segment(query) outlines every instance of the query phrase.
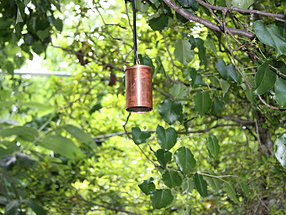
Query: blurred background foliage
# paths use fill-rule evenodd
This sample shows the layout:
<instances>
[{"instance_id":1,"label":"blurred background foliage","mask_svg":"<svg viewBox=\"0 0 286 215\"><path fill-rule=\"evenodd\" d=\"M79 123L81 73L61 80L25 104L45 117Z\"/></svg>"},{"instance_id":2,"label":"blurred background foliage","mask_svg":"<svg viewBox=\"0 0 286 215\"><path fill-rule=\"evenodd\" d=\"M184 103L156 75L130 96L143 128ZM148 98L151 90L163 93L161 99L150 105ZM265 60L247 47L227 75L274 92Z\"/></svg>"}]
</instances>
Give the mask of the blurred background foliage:
<instances>
[{"instance_id":1,"label":"blurred background foliage","mask_svg":"<svg viewBox=\"0 0 286 215\"><path fill-rule=\"evenodd\" d=\"M243 29L257 35L254 39L222 31L213 31L193 21L188 20L163 1L152 0L148 1L135 0L137 11L137 26L140 62L153 68L153 112L129 115L125 110L124 68L133 65L132 10L130 1L113 2L107 1L81 1L35 0L13 1L3 0L0 4L0 111L0 212L7 215L26 214L198 214L285 214L286 181L285 112L286 99L285 40L285 18L259 15L256 11L285 15L285 1L262 1L209 0L207 6L196 0L179 0L171 3L190 13L224 27ZM225 14L219 9L212 9L212 6L225 7L232 5L249 11L244 13L232 11ZM268 33L274 29L274 42L262 36ZM19 75L19 68L29 74ZM43 76L51 71L55 71L53 75ZM37 64L38 68L28 66Z\"/></svg>"}]
</instances>

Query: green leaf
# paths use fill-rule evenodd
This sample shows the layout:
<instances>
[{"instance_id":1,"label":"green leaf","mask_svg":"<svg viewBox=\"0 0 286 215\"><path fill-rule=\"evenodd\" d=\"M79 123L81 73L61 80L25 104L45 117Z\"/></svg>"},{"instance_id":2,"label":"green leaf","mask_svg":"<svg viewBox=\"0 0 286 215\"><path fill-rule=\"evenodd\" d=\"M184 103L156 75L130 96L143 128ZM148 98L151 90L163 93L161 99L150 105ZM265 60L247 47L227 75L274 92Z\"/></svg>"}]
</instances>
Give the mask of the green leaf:
<instances>
[{"instance_id":1,"label":"green leaf","mask_svg":"<svg viewBox=\"0 0 286 215\"><path fill-rule=\"evenodd\" d=\"M26 102L20 103L21 107L25 107L30 108L37 109L37 116L40 117L48 114L52 112L53 112L53 107L51 105L47 104L39 103L40 102L36 102L30 101L32 102Z\"/></svg>"},{"instance_id":2,"label":"green leaf","mask_svg":"<svg viewBox=\"0 0 286 215\"><path fill-rule=\"evenodd\" d=\"M285 38L282 36L278 27L274 25L269 25L265 26L261 20L259 20L254 22L253 27L255 31L256 35L261 42L272 47L276 49L276 57L278 57L286 52L286 45Z\"/></svg>"},{"instance_id":3,"label":"green leaf","mask_svg":"<svg viewBox=\"0 0 286 215\"><path fill-rule=\"evenodd\" d=\"M136 145L138 145L146 142L146 141L151 135L151 133L149 132L142 132L140 128L136 127L133 127L132 130L132 139Z\"/></svg>"},{"instance_id":4,"label":"green leaf","mask_svg":"<svg viewBox=\"0 0 286 215\"><path fill-rule=\"evenodd\" d=\"M207 188L207 184L205 180L204 180L202 175L195 173L197 174L194 174L193 178L195 186L197 190L202 197L207 197L208 195Z\"/></svg>"},{"instance_id":5,"label":"green leaf","mask_svg":"<svg viewBox=\"0 0 286 215\"><path fill-rule=\"evenodd\" d=\"M209 152L213 157L217 159L218 158L219 150L220 152L220 147L218 143L218 138L217 140L216 136L211 134L208 138L206 145Z\"/></svg>"},{"instance_id":6,"label":"green leaf","mask_svg":"<svg viewBox=\"0 0 286 215\"><path fill-rule=\"evenodd\" d=\"M211 51L216 55L217 55L216 46L214 41L211 37L207 37L205 41L206 45L206 48L209 48L207 49Z\"/></svg>"},{"instance_id":7,"label":"green leaf","mask_svg":"<svg viewBox=\"0 0 286 215\"><path fill-rule=\"evenodd\" d=\"M180 121L183 119L182 108L182 106L180 102L167 99L160 103L158 109L158 110L164 121L171 125L172 124L176 122L177 120Z\"/></svg>"},{"instance_id":8,"label":"green leaf","mask_svg":"<svg viewBox=\"0 0 286 215\"><path fill-rule=\"evenodd\" d=\"M151 201L151 203L154 209L159 209L164 208L171 204L173 202L174 198L174 196L172 194L171 190L167 189L158 189L154 191L153 191L150 197Z\"/></svg>"},{"instance_id":9,"label":"green leaf","mask_svg":"<svg viewBox=\"0 0 286 215\"><path fill-rule=\"evenodd\" d=\"M238 76L233 65L229 64L227 66L223 60L220 60L216 62L215 67L219 72L222 77L227 80L232 81L238 82Z\"/></svg>"},{"instance_id":10,"label":"green leaf","mask_svg":"<svg viewBox=\"0 0 286 215\"><path fill-rule=\"evenodd\" d=\"M221 186L221 181L218 179L214 177L208 176L203 176L203 178L207 181L208 185L210 185L215 192L218 192L220 190Z\"/></svg>"},{"instance_id":11,"label":"green leaf","mask_svg":"<svg viewBox=\"0 0 286 215\"><path fill-rule=\"evenodd\" d=\"M0 136L5 137L9 137L14 135L19 137L24 140L29 141L34 141L37 136L38 138L38 134L39 135L37 130L33 128L24 126L14 126L16 127L8 128L4 129L0 131Z\"/></svg>"},{"instance_id":12,"label":"green leaf","mask_svg":"<svg viewBox=\"0 0 286 215\"><path fill-rule=\"evenodd\" d=\"M186 99L186 97L189 93L189 88L182 84L173 84L175 85L171 87L169 93L170 91L170 93L174 98L175 99L182 100Z\"/></svg>"},{"instance_id":13,"label":"green leaf","mask_svg":"<svg viewBox=\"0 0 286 215\"><path fill-rule=\"evenodd\" d=\"M231 1L232 5L233 6L244 9L248 9L256 0L233 0Z\"/></svg>"},{"instance_id":14,"label":"green leaf","mask_svg":"<svg viewBox=\"0 0 286 215\"><path fill-rule=\"evenodd\" d=\"M37 203L35 201L27 200L22 200L23 202L24 203L33 210L36 214L37 215L45 215L47 214L45 210Z\"/></svg>"},{"instance_id":15,"label":"green leaf","mask_svg":"<svg viewBox=\"0 0 286 215\"><path fill-rule=\"evenodd\" d=\"M257 89L253 92L260 95L265 93L268 90L273 87L276 81L277 77L277 75L272 71L271 70L269 66L269 62L267 60L266 62L259 66L258 69L258 73L257 71L255 78L256 88Z\"/></svg>"},{"instance_id":16,"label":"green leaf","mask_svg":"<svg viewBox=\"0 0 286 215\"><path fill-rule=\"evenodd\" d=\"M191 211L192 211L190 206L186 206L186 207L178 211L177 215L191 215Z\"/></svg>"},{"instance_id":17,"label":"green leaf","mask_svg":"<svg viewBox=\"0 0 286 215\"><path fill-rule=\"evenodd\" d=\"M192 193L193 190L195 186L193 181L192 178L186 178L186 180L184 180L181 187L182 189L182 194Z\"/></svg>"},{"instance_id":18,"label":"green leaf","mask_svg":"<svg viewBox=\"0 0 286 215\"><path fill-rule=\"evenodd\" d=\"M253 193L252 192L249 188L244 182L240 182L241 187L244 194L249 198L251 198Z\"/></svg>"},{"instance_id":19,"label":"green leaf","mask_svg":"<svg viewBox=\"0 0 286 215\"><path fill-rule=\"evenodd\" d=\"M38 30L37 32L37 36L42 40L43 40L50 36L50 28L49 27L44 30Z\"/></svg>"},{"instance_id":20,"label":"green leaf","mask_svg":"<svg viewBox=\"0 0 286 215\"><path fill-rule=\"evenodd\" d=\"M202 39L198 38L195 39L197 47L199 51L198 53L200 61L206 68L208 64L208 61L206 55L206 49L204 45L204 41Z\"/></svg>"},{"instance_id":21,"label":"green leaf","mask_svg":"<svg viewBox=\"0 0 286 215\"><path fill-rule=\"evenodd\" d=\"M203 115L210 109L211 105L211 100L208 92L206 91L202 92L197 92L194 96L194 107L197 112L202 116Z\"/></svg>"},{"instance_id":22,"label":"green leaf","mask_svg":"<svg viewBox=\"0 0 286 215\"><path fill-rule=\"evenodd\" d=\"M191 79L192 81L192 86L194 87L198 87L204 84L205 84L202 80L202 76L199 74L197 72L194 68L186 67L183 70L183 74L184 78L188 80Z\"/></svg>"},{"instance_id":23,"label":"green leaf","mask_svg":"<svg viewBox=\"0 0 286 215\"><path fill-rule=\"evenodd\" d=\"M168 151L165 151L164 149L160 149L156 151L155 155L158 161L163 168L166 168L166 164L170 161L171 161L172 157L172 153Z\"/></svg>"},{"instance_id":24,"label":"green leaf","mask_svg":"<svg viewBox=\"0 0 286 215\"><path fill-rule=\"evenodd\" d=\"M16 25L21 22L24 22L23 18L25 5L21 2L17 2L17 12L16 23L15 23Z\"/></svg>"},{"instance_id":25,"label":"green leaf","mask_svg":"<svg viewBox=\"0 0 286 215\"><path fill-rule=\"evenodd\" d=\"M149 25L152 29L152 30L156 31L157 30L162 30L167 27L168 27L169 16L165 15L166 14L162 14L159 16L153 17L149 19Z\"/></svg>"},{"instance_id":26,"label":"green leaf","mask_svg":"<svg viewBox=\"0 0 286 215\"><path fill-rule=\"evenodd\" d=\"M14 65L11 61L7 61L5 64L5 68L9 74L13 75L14 73Z\"/></svg>"},{"instance_id":27,"label":"green leaf","mask_svg":"<svg viewBox=\"0 0 286 215\"><path fill-rule=\"evenodd\" d=\"M35 159L30 156L29 155L24 153L16 152L16 155L15 153L17 161L22 165L26 167L28 167L34 164L35 163Z\"/></svg>"},{"instance_id":28,"label":"green leaf","mask_svg":"<svg viewBox=\"0 0 286 215\"><path fill-rule=\"evenodd\" d=\"M223 184L223 188L226 192L230 199L236 203L239 203L239 201L236 195L236 193L231 183L229 182L227 182Z\"/></svg>"},{"instance_id":29,"label":"green leaf","mask_svg":"<svg viewBox=\"0 0 286 215\"><path fill-rule=\"evenodd\" d=\"M95 142L91 137L90 135L86 133L81 129L75 126L71 125L65 125L63 128L70 134L75 138L81 142L89 146L93 149L97 149L97 146Z\"/></svg>"},{"instance_id":30,"label":"green leaf","mask_svg":"<svg viewBox=\"0 0 286 215\"><path fill-rule=\"evenodd\" d=\"M252 103L254 102L254 95L251 90L252 89L248 89L250 88L245 84L241 84L241 86L243 89L246 96L248 100Z\"/></svg>"},{"instance_id":31,"label":"green leaf","mask_svg":"<svg viewBox=\"0 0 286 215\"><path fill-rule=\"evenodd\" d=\"M162 126L158 125L156 131L156 137L158 141L158 142L162 149L170 150L168 149L170 149L176 144L177 140L177 134L174 128L170 127L169 128L165 130Z\"/></svg>"},{"instance_id":32,"label":"green leaf","mask_svg":"<svg viewBox=\"0 0 286 215\"><path fill-rule=\"evenodd\" d=\"M137 10L143 13L147 12L149 5L150 4L146 1L143 2L142 0L135 0L135 5Z\"/></svg>"},{"instance_id":33,"label":"green leaf","mask_svg":"<svg viewBox=\"0 0 286 215\"><path fill-rule=\"evenodd\" d=\"M143 57L141 54L138 55L140 62L141 65L146 65L152 68L153 73L155 69L152 59L148 56L147 55Z\"/></svg>"},{"instance_id":34,"label":"green leaf","mask_svg":"<svg viewBox=\"0 0 286 215\"><path fill-rule=\"evenodd\" d=\"M5 210L5 211L4 215L18 215L18 210L19 204L18 200L12 200L6 205Z\"/></svg>"},{"instance_id":35,"label":"green leaf","mask_svg":"<svg viewBox=\"0 0 286 215\"><path fill-rule=\"evenodd\" d=\"M83 152L81 151L79 147L75 145L75 143L71 140L65 137L57 135L48 135L44 137L41 142L38 142L39 145L51 150L64 156L68 158L72 158L73 159L78 158L83 158L84 156Z\"/></svg>"},{"instance_id":36,"label":"green leaf","mask_svg":"<svg viewBox=\"0 0 286 215\"><path fill-rule=\"evenodd\" d=\"M192 50L191 49L191 45L189 41L184 39L180 39L175 42L175 47L174 54L176 59L180 62L185 65L189 63L193 59L194 55L194 51Z\"/></svg>"},{"instance_id":37,"label":"green leaf","mask_svg":"<svg viewBox=\"0 0 286 215\"><path fill-rule=\"evenodd\" d=\"M276 101L280 106L285 107L286 105L286 81L284 79L280 78L278 78L274 86L275 92L275 97L274 97Z\"/></svg>"},{"instance_id":38,"label":"green leaf","mask_svg":"<svg viewBox=\"0 0 286 215\"><path fill-rule=\"evenodd\" d=\"M166 170L163 174L162 176L164 184L170 188L176 187L182 184L182 179L180 175L177 171L170 170Z\"/></svg>"},{"instance_id":39,"label":"green leaf","mask_svg":"<svg viewBox=\"0 0 286 215\"><path fill-rule=\"evenodd\" d=\"M157 65L155 70L154 75L159 72L162 74L163 74L164 77L166 77L166 72L164 66L160 57L158 56L156 56L155 61Z\"/></svg>"},{"instance_id":40,"label":"green leaf","mask_svg":"<svg viewBox=\"0 0 286 215\"><path fill-rule=\"evenodd\" d=\"M222 79L218 80L220 81L220 85L222 89L223 94L223 98L225 96L228 91L230 87L230 84L226 81Z\"/></svg>"},{"instance_id":41,"label":"green leaf","mask_svg":"<svg viewBox=\"0 0 286 215\"><path fill-rule=\"evenodd\" d=\"M35 53L39 55L45 51L46 47L47 46L45 46L39 41L35 42L32 46L32 48Z\"/></svg>"},{"instance_id":42,"label":"green leaf","mask_svg":"<svg viewBox=\"0 0 286 215\"><path fill-rule=\"evenodd\" d=\"M198 7L195 0L178 0L179 3L184 7L191 7L195 10L199 9L198 8Z\"/></svg>"},{"instance_id":43,"label":"green leaf","mask_svg":"<svg viewBox=\"0 0 286 215\"><path fill-rule=\"evenodd\" d=\"M182 172L186 174L192 171L196 166L196 161L192 153L189 149L185 147L182 147L177 150L176 151L174 154L175 161L177 165Z\"/></svg>"},{"instance_id":44,"label":"green leaf","mask_svg":"<svg viewBox=\"0 0 286 215\"><path fill-rule=\"evenodd\" d=\"M156 189L155 184L153 182L154 180L151 176L148 180L144 180L141 184L138 185L142 192L146 194L147 195L149 195L153 192L152 191Z\"/></svg>"},{"instance_id":45,"label":"green leaf","mask_svg":"<svg viewBox=\"0 0 286 215\"><path fill-rule=\"evenodd\" d=\"M275 152L275 156L276 158L283 167L286 168L286 133L282 133L284 134L279 135L276 140L275 143L276 150Z\"/></svg>"},{"instance_id":46,"label":"green leaf","mask_svg":"<svg viewBox=\"0 0 286 215\"><path fill-rule=\"evenodd\" d=\"M223 103L215 96L214 95L214 100L212 106L212 111L211 109L212 114L216 115L220 113L223 109Z\"/></svg>"}]
</instances>

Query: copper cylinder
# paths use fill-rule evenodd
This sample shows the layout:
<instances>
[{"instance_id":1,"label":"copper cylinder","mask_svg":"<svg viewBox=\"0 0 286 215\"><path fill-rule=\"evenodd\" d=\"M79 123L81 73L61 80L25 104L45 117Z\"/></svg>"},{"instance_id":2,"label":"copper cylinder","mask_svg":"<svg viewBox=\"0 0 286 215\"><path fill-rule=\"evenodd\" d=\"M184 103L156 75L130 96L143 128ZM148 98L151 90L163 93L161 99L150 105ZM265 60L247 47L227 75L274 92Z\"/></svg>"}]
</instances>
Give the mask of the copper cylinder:
<instances>
[{"instance_id":1,"label":"copper cylinder","mask_svg":"<svg viewBox=\"0 0 286 215\"><path fill-rule=\"evenodd\" d=\"M141 113L144 112L148 112L152 110L152 71L151 67L144 65L137 65L126 68L125 72L126 76L126 110L129 112L137 112Z\"/></svg>"}]
</instances>

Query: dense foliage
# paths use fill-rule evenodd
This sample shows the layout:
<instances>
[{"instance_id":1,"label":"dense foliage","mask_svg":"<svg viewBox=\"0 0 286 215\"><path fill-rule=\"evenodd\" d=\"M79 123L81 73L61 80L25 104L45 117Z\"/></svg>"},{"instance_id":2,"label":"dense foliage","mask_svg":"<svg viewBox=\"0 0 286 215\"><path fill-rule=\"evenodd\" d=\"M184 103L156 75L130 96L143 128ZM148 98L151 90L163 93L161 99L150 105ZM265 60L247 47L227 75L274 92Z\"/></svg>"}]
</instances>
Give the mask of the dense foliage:
<instances>
[{"instance_id":1,"label":"dense foliage","mask_svg":"<svg viewBox=\"0 0 286 215\"><path fill-rule=\"evenodd\" d=\"M0 4L0 59L1 63L0 96L0 212L6 215L29 214L166 214L286 214L286 125L286 57L286 2L281 0L179 0L175 1L165 0L135 0L137 12L137 27L140 63L152 67L153 74L153 112L141 114L125 112L124 68L134 65L132 31L132 12L131 1L112 2L101 0L69 1L49 0L2 0ZM17 74L17 70L39 54L43 59L42 70L67 72L71 76L59 76L55 75L44 77Z\"/></svg>"}]
</instances>

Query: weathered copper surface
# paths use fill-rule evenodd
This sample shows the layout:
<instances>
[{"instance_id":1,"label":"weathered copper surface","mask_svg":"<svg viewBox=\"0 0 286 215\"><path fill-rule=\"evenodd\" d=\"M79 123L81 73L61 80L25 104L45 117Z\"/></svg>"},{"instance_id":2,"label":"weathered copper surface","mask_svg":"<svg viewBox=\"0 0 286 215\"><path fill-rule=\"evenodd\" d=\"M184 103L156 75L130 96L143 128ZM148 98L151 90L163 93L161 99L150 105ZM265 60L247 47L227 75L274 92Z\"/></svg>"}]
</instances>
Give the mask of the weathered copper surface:
<instances>
[{"instance_id":1,"label":"weathered copper surface","mask_svg":"<svg viewBox=\"0 0 286 215\"><path fill-rule=\"evenodd\" d=\"M126 110L130 112L147 112L152 110L152 71L151 67L144 65L137 65L126 68L125 72L126 76Z\"/></svg>"}]
</instances>

